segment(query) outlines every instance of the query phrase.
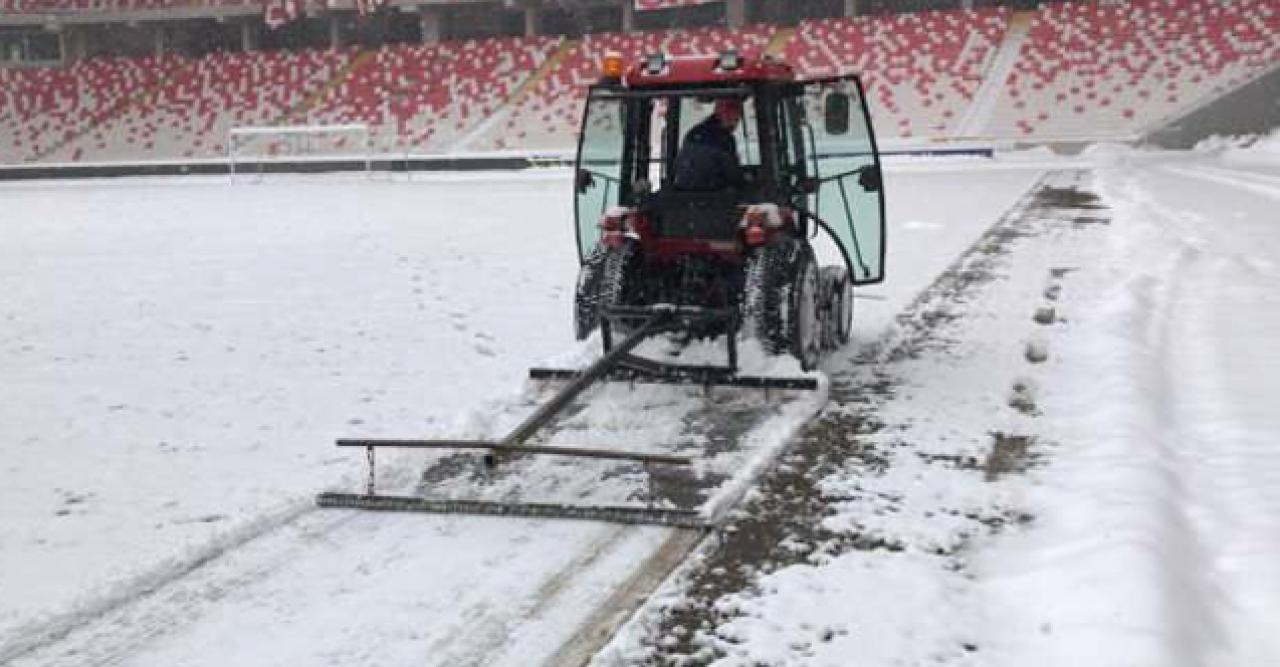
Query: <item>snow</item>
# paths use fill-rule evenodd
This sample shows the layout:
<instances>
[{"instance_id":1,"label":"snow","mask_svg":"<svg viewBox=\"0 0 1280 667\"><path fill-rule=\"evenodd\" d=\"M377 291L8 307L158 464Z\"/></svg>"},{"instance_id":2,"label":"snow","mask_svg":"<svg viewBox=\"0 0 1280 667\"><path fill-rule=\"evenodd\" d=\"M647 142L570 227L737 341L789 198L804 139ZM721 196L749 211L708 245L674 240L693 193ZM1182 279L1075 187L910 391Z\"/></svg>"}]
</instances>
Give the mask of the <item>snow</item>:
<instances>
[{"instance_id":1,"label":"snow","mask_svg":"<svg viewBox=\"0 0 1280 667\"><path fill-rule=\"evenodd\" d=\"M0 508L0 662L15 664L533 664L548 659L668 534L668 530L540 520L375 515L311 509L316 491L362 487L363 456L332 447L335 437L496 437L520 421L548 391L523 379L530 365L582 366L597 354L598 341L572 342L570 310L576 266L567 170L373 179L365 176L147 179L0 184L7 206L0 232L0 370ZM889 202L888 281L857 292L854 343L823 371L863 378L853 358L870 350L898 388L867 406L828 406L827 411L871 409L886 426L869 440L891 463L881 471L855 464L820 481L836 508L826 527L872 537L897 548L815 553L718 602L728 619L702 639L729 664L1024 664L1255 665L1280 663L1280 458L1273 398L1280 388L1276 199L1273 140L1172 155L1101 146L1072 159L1032 151L994 161L900 160L885 166ZM705 498L708 511L724 511L821 403L824 396L620 385L601 388L546 442L696 454L711 442L698 421L735 411L760 417L735 445L699 463L702 478L731 474ZM1039 218L1002 254L970 261L986 230L1040 178L1090 188L1103 198L1108 225ZM581 468L542 458L483 488L482 493L633 501L641 482L627 470L584 480ZM888 355L942 298L928 289L939 275L981 268L993 277L963 294L938 343L904 359ZM596 661L621 665L642 654L658 607L684 595L676 575ZM380 489L410 491L439 455L379 454ZM1029 468L987 475L981 468L997 435L1030 438ZM768 359L746 346L743 364L759 374L796 375L793 361ZM469 492L455 477L428 492ZM711 343L688 354L712 360L720 349ZM1004 530L986 531L973 517L999 520Z\"/></svg>"},{"instance_id":2,"label":"snow","mask_svg":"<svg viewBox=\"0 0 1280 667\"><path fill-rule=\"evenodd\" d=\"M1251 180L1223 180L1214 164L1186 167L1141 164L1100 174L1104 197L1115 210L1115 238L1095 260L1089 299L1081 299L1063 353L1073 365L1055 375L1056 390L1045 407L1060 433L1055 463L1028 492L1027 505L1037 508L1039 526L984 558L994 575L987 584L1002 606L1023 611L1008 618L1005 635L1015 654L1061 665L1110 660L1117 664L1222 665L1275 664L1280 658L1280 569L1274 556L1280 546L1280 459L1273 448L1280 425L1273 401L1280 384L1280 356L1272 343L1280 333L1275 286L1280 237L1271 215L1280 187L1271 188L1269 200ZM1027 598L1045 601L1031 613L1027 613Z\"/></svg>"},{"instance_id":3,"label":"snow","mask_svg":"<svg viewBox=\"0 0 1280 667\"><path fill-rule=\"evenodd\" d=\"M93 612L254 535L297 511L326 483L355 484L355 459L331 445L340 435L411 435L455 417L497 387L518 385L527 366L564 345L570 326L527 327L546 312L568 313L576 264L571 228L523 223L502 201L515 195L550 219L567 214L560 175L526 177L514 185L503 175L401 183L351 178L289 179L229 185L225 179L146 180L6 186L7 216L0 262L4 327L0 368L6 458L0 500L8 508L0 551L0 634L6 646L31 628ZM510 295L494 305L491 294Z\"/></svg>"}]
</instances>

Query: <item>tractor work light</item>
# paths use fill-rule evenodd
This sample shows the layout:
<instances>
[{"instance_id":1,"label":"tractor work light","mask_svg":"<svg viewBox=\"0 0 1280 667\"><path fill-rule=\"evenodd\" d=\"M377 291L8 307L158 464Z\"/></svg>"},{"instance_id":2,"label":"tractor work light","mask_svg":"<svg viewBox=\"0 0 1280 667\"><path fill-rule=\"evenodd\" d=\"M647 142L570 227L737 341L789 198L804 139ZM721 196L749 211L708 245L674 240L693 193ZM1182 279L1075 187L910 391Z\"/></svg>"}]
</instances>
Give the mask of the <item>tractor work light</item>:
<instances>
[{"instance_id":1,"label":"tractor work light","mask_svg":"<svg viewBox=\"0 0 1280 667\"><path fill-rule=\"evenodd\" d=\"M632 224L633 210L623 207L614 207L607 211L602 217L598 225L601 231L601 241L604 246L614 248L623 246L627 238L638 238Z\"/></svg>"},{"instance_id":2,"label":"tractor work light","mask_svg":"<svg viewBox=\"0 0 1280 667\"><path fill-rule=\"evenodd\" d=\"M604 56L601 69L602 77L606 79L620 80L623 74L623 58L620 53L612 52Z\"/></svg>"},{"instance_id":3,"label":"tractor work light","mask_svg":"<svg viewBox=\"0 0 1280 667\"><path fill-rule=\"evenodd\" d=\"M625 220L627 213L625 209L611 210L605 213L598 224L598 227L605 232L619 232L625 230Z\"/></svg>"},{"instance_id":4,"label":"tractor work light","mask_svg":"<svg viewBox=\"0 0 1280 667\"><path fill-rule=\"evenodd\" d=\"M736 50L731 49L725 51L720 54L718 62L718 68L723 71L731 71L739 69L742 64L741 59Z\"/></svg>"},{"instance_id":5,"label":"tractor work light","mask_svg":"<svg viewBox=\"0 0 1280 667\"><path fill-rule=\"evenodd\" d=\"M665 69L666 63L664 54L659 52L645 56L644 65L644 71L646 75L655 76L662 74L663 70Z\"/></svg>"},{"instance_id":6,"label":"tractor work light","mask_svg":"<svg viewBox=\"0 0 1280 667\"><path fill-rule=\"evenodd\" d=\"M748 246L756 246L763 245L769 237L769 230L774 230L782 227L784 223L778 207L773 204L753 204L746 206L743 210L743 217L739 225L744 243Z\"/></svg>"},{"instance_id":7,"label":"tractor work light","mask_svg":"<svg viewBox=\"0 0 1280 667\"><path fill-rule=\"evenodd\" d=\"M771 229L781 228L785 222L779 207L775 204L752 204L745 207L743 214L743 219L739 226L758 226Z\"/></svg>"}]
</instances>

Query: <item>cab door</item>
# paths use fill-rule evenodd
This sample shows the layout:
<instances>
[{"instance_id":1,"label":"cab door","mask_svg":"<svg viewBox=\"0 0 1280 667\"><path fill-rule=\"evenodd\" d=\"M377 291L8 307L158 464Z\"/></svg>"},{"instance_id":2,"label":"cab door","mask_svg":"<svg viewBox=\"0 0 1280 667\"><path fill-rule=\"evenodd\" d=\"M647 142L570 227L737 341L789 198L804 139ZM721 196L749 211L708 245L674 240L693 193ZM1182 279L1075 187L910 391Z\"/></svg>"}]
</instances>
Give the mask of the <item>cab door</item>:
<instances>
[{"instance_id":1,"label":"cab door","mask_svg":"<svg viewBox=\"0 0 1280 667\"><path fill-rule=\"evenodd\" d=\"M593 89L589 95L583 115L575 172L575 196L574 207L579 260L583 262L596 245L600 235L599 222L609 208L618 204L622 194L624 155L623 99Z\"/></svg>"},{"instance_id":2,"label":"cab door","mask_svg":"<svg viewBox=\"0 0 1280 667\"><path fill-rule=\"evenodd\" d=\"M849 76L800 82L799 95L794 99L790 109L797 117L803 155L796 154L805 167L801 170L807 193L805 211L838 240L850 272L850 281L856 285L879 283L884 279L885 237L885 206L879 154L862 84L856 76Z\"/></svg>"},{"instance_id":3,"label":"cab door","mask_svg":"<svg viewBox=\"0 0 1280 667\"><path fill-rule=\"evenodd\" d=\"M583 116L575 168L574 207L579 260L584 262L598 242L601 232L599 225L602 217L613 207L631 205L634 199L635 179L649 173L649 111L653 104L650 100L626 95L618 91L593 86L590 90Z\"/></svg>"}]
</instances>

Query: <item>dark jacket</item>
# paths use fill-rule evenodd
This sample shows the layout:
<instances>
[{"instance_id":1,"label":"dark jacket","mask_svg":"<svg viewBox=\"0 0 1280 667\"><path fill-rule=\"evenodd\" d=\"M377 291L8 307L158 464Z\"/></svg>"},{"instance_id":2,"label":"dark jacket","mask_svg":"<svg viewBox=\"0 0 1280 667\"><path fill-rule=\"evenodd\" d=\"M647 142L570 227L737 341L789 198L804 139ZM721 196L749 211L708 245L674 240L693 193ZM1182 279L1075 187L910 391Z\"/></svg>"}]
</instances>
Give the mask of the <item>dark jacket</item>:
<instances>
[{"instance_id":1,"label":"dark jacket","mask_svg":"<svg viewBox=\"0 0 1280 667\"><path fill-rule=\"evenodd\" d=\"M714 114L692 128L686 135L675 161L674 185L681 190L709 191L742 186L744 182L743 174L739 163L735 140L731 131L725 128Z\"/></svg>"}]
</instances>

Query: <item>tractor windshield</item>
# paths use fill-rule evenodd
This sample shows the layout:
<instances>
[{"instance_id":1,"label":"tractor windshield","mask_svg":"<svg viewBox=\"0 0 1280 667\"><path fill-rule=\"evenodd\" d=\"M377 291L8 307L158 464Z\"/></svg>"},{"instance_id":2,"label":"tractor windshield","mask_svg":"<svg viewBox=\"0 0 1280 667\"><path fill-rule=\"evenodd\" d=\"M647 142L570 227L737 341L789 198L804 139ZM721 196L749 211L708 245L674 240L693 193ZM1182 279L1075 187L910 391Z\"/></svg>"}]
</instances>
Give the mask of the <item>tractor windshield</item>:
<instances>
[{"instance_id":1,"label":"tractor windshield","mask_svg":"<svg viewBox=\"0 0 1280 667\"><path fill-rule=\"evenodd\" d=\"M817 180L817 187L808 200L808 211L822 221L839 240L848 254L854 284L867 284L883 281L884 239L884 207L879 158L869 115L860 83L855 77L805 82L797 110L807 136L810 169Z\"/></svg>"}]
</instances>

